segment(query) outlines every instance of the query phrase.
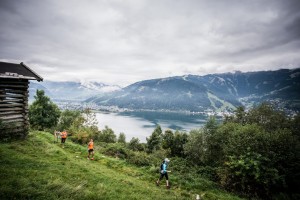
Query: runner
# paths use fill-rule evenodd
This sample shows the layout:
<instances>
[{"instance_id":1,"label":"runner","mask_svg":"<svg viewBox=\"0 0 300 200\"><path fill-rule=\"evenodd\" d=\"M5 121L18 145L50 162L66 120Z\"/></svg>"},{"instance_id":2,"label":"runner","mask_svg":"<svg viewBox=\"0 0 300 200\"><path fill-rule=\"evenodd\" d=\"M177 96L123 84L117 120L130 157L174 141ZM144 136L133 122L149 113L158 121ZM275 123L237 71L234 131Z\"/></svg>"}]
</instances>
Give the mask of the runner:
<instances>
[{"instance_id":1,"label":"runner","mask_svg":"<svg viewBox=\"0 0 300 200\"><path fill-rule=\"evenodd\" d=\"M86 159L90 159L90 155L92 155L91 161L92 160L94 160L94 144L93 139L90 139L90 142L88 144L88 158Z\"/></svg>"},{"instance_id":2,"label":"runner","mask_svg":"<svg viewBox=\"0 0 300 200\"><path fill-rule=\"evenodd\" d=\"M166 179L166 186L168 190L170 187L168 177L168 172L172 172L171 171L167 171L168 163L171 161L167 158L165 158L161 165L160 170L160 176L158 180L156 181L156 185L158 186L160 182L163 178L165 175Z\"/></svg>"},{"instance_id":3,"label":"runner","mask_svg":"<svg viewBox=\"0 0 300 200\"><path fill-rule=\"evenodd\" d=\"M63 146L64 149L64 145L67 138L67 133L65 129L62 133L61 131L61 143Z\"/></svg>"}]
</instances>

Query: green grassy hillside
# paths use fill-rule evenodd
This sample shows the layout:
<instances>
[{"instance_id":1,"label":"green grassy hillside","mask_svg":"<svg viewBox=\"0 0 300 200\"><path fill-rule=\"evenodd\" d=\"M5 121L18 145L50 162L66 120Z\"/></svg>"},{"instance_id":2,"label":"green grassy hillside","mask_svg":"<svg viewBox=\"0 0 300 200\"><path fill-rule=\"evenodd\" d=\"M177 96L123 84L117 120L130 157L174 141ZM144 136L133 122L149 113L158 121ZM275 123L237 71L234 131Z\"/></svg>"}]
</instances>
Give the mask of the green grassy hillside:
<instances>
[{"instance_id":1,"label":"green grassy hillside","mask_svg":"<svg viewBox=\"0 0 300 200\"><path fill-rule=\"evenodd\" d=\"M54 143L52 135L44 132L31 132L26 140L0 144L0 199L101 199L124 199L128 200L135 199L165 199L195 199L197 193L204 195L201 199L240 199L217 188L207 187L204 183L203 187L199 186L193 190L186 191L179 187L172 187L169 191L165 187L164 182L158 187L154 184L159 175L149 168L141 168L127 164L124 160L117 159L104 156L96 152L95 161L86 160L86 148L68 141L64 149L58 143ZM170 181L176 182L176 176L170 175Z\"/></svg>"}]
</instances>

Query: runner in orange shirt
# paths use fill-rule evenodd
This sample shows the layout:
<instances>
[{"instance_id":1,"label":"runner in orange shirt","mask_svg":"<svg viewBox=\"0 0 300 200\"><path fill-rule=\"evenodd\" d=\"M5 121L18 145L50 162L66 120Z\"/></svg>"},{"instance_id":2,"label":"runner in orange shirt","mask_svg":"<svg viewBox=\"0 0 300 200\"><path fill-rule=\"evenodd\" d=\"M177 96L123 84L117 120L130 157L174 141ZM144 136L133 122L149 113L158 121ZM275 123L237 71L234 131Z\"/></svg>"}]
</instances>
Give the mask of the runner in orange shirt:
<instances>
[{"instance_id":1,"label":"runner in orange shirt","mask_svg":"<svg viewBox=\"0 0 300 200\"><path fill-rule=\"evenodd\" d=\"M67 138L67 133L65 129L62 133L61 131L61 143L63 146L64 149L64 144Z\"/></svg>"},{"instance_id":2,"label":"runner in orange shirt","mask_svg":"<svg viewBox=\"0 0 300 200\"><path fill-rule=\"evenodd\" d=\"M91 161L92 160L94 160L94 144L93 139L90 139L90 142L88 144L88 158L86 159L90 159L90 155L92 155Z\"/></svg>"}]
</instances>

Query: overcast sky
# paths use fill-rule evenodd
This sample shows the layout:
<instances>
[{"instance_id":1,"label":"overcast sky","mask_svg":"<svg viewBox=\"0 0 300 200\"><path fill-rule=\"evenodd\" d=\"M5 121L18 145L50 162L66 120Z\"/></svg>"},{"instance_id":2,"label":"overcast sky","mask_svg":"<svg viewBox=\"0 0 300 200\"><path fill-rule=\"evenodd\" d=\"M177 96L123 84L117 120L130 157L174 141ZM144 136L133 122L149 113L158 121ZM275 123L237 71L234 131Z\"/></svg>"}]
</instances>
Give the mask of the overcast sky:
<instances>
[{"instance_id":1,"label":"overcast sky","mask_svg":"<svg viewBox=\"0 0 300 200\"><path fill-rule=\"evenodd\" d=\"M47 80L66 81L96 81L124 86L141 80L188 74L202 75L213 73L234 72L235 70L246 71L274 70L282 68L300 68L300 0L168 0L92 0L86 1L56 0L14 0L0 0L0 61L20 63L22 61Z\"/></svg>"}]
</instances>

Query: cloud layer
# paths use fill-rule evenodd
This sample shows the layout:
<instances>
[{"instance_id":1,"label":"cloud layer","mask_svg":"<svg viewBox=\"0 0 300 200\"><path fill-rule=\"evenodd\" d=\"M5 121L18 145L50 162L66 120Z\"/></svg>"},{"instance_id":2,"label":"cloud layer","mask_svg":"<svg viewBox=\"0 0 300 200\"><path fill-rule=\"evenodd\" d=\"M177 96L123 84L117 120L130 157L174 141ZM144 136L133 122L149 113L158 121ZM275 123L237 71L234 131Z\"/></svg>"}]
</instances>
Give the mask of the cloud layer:
<instances>
[{"instance_id":1,"label":"cloud layer","mask_svg":"<svg viewBox=\"0 0 300 200\"><path fill-rule=\"evenodd\" d=\"M214 1L194 0L150 0L70 1L65 0L57 1L17 1L1 0L0 5L1 28L0 33L0 60L12 62L25 62L46 79L62 81L68 80L85 81L90 80L103 82L112 84L127 85L136 81L153 78L187 74L200 74L230 72L236 70L246 71L273 70L281 68L293 68L300 67L300 0L254 0L250 1L242 0L218 0Z\"/></svg>"}]
</instances>

